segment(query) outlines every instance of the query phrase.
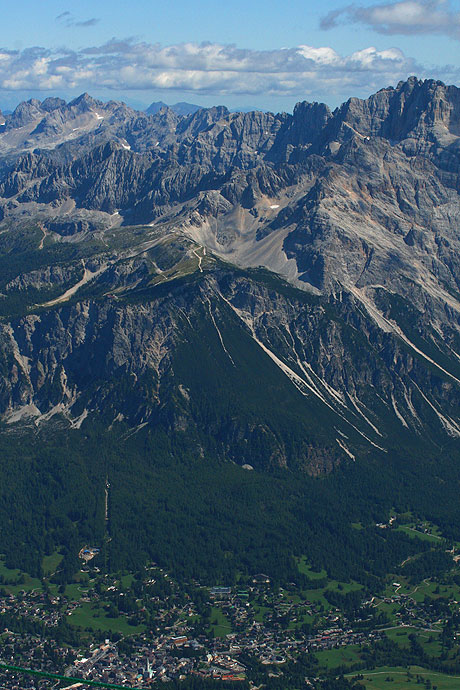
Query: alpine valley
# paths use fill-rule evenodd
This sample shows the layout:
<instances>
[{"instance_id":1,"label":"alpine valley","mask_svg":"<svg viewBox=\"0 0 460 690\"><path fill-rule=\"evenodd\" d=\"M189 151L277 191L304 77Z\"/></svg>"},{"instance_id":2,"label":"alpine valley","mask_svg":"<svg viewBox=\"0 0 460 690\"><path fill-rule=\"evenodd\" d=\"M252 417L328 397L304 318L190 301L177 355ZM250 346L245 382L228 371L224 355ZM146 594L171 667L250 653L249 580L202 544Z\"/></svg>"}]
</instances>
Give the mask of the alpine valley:
<instances>
[{"instance_id":1,"label":"alpine valley","mask_svg":"<svg viewBox=\"0 0 460 690\"><path fill-rule=\"evenodd\" d=\"M224 107L136 111L119 102L102 103L85 94L68 103L56 97L24 102L0 121L0 548L8 566L41 576L43 558L61 548L63 581L76 570L78 550L87 542L100 545L106 569L137 568L151 559L177 575L226 584L241 575L262 572L284 584L299 576L299 558L337 578L375 582L415 552L414 540L404 531L376 529L375 523L406 512L435 524L446 539L460 540L460 88L413 77L363 100L352 98L332 113L325 104L299 102L292 113L231 113Z\"/></svg>"}]
</instances>

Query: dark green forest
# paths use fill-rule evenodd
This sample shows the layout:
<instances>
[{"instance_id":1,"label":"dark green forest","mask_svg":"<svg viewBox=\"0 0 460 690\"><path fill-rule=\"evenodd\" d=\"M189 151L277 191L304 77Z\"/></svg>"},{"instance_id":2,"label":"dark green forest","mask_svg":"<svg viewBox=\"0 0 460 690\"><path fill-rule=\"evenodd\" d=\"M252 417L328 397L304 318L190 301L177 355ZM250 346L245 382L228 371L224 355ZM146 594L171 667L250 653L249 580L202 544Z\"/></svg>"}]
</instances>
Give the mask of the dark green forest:
<instances>
[{"instance_id":1,"label":"dark green forest","mask_svg":"<svg viewBox=\"0 0 460 690\"><path fill-rule=\"evenodd\" d=\"M405 574L416 577L447 568L450 560L402 531L378 529L374 523L387 519L391 511L408 512L437 524L447 540L460 537L460 513L458 509L459 461L452 452L436 458L388 456L384 465L379 459L346 464L328 475L316 478L292 470L250 471L212 456L197 457L187 436L170 435L160 428L140 430L137 434L108 432L105 426L92 423L79 430L64 429L0 434L2 478L0 492L0 552L5 555L6 564L40 577L42 557L59 549L64 556L57 580L69 581L78 568L78 550L88 543L102 548L101 562L109 571L136 570L151 560L183 579L195 578L208 583L230 583L258 572L266 572L275 583L303 582L295 560L304 555L315 569L325 568L329 576L342 580L355 579L372 589L386 573L394 571L406 557L427 550L409 564ZM106 479L109 483L108 521L104 519Z\"/></svg>"}]
</instances>

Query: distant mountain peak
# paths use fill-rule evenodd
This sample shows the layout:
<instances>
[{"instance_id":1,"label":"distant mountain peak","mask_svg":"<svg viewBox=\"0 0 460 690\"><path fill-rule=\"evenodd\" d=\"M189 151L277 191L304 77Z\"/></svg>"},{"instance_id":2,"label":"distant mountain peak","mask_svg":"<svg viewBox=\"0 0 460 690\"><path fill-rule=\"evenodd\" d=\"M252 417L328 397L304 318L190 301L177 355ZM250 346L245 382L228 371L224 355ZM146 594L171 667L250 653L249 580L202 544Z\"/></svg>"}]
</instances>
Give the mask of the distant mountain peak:
<instances>
[{"instance_id":1,"label":"distant mountain peak","mask_svg":"<svg viewBox=\"0 0 460 690\"><path fill-rule=\"evenodd\" d=\"M154 102L144 111L149 115L154 115L158 113L161 109L170 107L167 104L162 101L156 101L158 102Z\"/></svg>"},{"instance_id":2,"label":"distant mountain peak","mask_svg":"<svg viewBox=\"0 0 460 690\"><path fill-rule=\"evenodd\" d=\"M76 107L80 109L90 109L99 106L99 107L104 104L100 101L95 99L85 92L76 98L69 102L68 107Z\"/></svg>"},{"instance_id":3,"label":"distant mountain peak","mask_svg":"<svg viewBox=\"0 0 460 690\"><path fill-rule=\"evenodd\" d=\"M193 114L197 111L203 107L197 105L185 102L179 102L170 106L177 114L182 115L188 115Z\"/></svg>"},{"instance_id":4,"label":"distant mountain peak","mask_svg":"<svg viewBox=\"0 0 460 690\"><path fill-rule=\"evenodd\" d=\"M177 114L181 116L186 116L194 113L202 107L197 105L196 105L185 102L179 102L172 105L168 105L162 101L157 101L159 102L154 102L147 108L145 112L150 115L154 115L161 111L162 109L166 108L171 110Z\"/></svg>"},{"instance_id":5,"label":"distant mountain peak","mask_svg":"<svg viewBox=\"0 0 460 690\"><path fill-rule=\"evenodd\" d=\"M59 108L65 107L67 102L63 99L55 97L47 97L41 104L41 109L50 112Z\"/></svg>"}]
</instances>

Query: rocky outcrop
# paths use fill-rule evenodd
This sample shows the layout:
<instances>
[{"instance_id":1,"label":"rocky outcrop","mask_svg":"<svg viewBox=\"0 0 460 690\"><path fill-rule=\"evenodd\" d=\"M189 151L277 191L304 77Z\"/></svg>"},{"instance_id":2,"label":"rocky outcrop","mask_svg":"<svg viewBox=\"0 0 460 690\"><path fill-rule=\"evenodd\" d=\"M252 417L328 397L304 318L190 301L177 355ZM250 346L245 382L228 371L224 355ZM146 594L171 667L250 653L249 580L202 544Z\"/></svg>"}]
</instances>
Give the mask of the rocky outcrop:
<instances>
[{"instance_id":1,"label":"rocky outcrop","mask_svg":"<svg viewBox=\"0 0 460 690\"><path fill-rule=\"evenodd\" d=\"M139 113L118 102L102 103L85 94L67 105L58 99L22 103L8 119L5 134L0 135L0 210L0 264L8 277L0 281L2 321L0 412L9 422L32 417L38 425L62 413L72 424L82 413L103 415L109 425L121 416L128 425L162 424L172 433L199 433L206 423L224 458L247 458L243 440L251 438L248 448L267 446L271 464L297 464L313 472L370 452L389 452L396 442L460 436L460 238L460 89L413 78L361 100L353 98L332 113L324 104L299 103L292 114L230 113L223 107L202 109L185 116L164 107L154 114ZM278 396L287 402L282 424L299 430L298 443L287 439L270 400ZM259 367L271 391L261 400L255 397ZM207 362L199 379L191 374L192 362ZM21 126L27 134L22 143L9 137ZM249 402L236 413L234 395ZM221 398L214 396L216 380L221 381ZM220 410L220 399L226 399L227 412ZM216 401L211 412L207 398Z\"/></svg>"}]
</instances>

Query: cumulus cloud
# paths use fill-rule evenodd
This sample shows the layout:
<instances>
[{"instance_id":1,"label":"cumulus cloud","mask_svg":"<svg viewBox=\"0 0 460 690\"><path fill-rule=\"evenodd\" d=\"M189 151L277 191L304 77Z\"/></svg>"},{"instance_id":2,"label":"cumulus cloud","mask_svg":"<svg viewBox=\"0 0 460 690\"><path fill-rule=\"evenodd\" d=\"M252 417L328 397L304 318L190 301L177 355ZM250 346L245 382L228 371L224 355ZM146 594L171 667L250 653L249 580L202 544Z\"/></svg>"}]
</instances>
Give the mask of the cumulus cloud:
<instances>
[{"instance_id":1,"label":"cumulus cloud","mask_svg":"<svg viewBox=\"0 0 460 690\"><path fill-rule=\"evenodd\" d=\"M91 27L97 24L100 20L97 18L92 18L85 20L77 20L74 16L70 11L64 11L56 17L56 21L65 26L69 28L72 27L83 27L81 28Z\"/></svg>"},{"instance_id":2,"label":"cumulus cloud","mask_svg":"<svg viewBox=\"0 0 460 690\"><path fill-rule=\"evenodd\" d=\"M455 11L448 0L402 0L398 2L386 2L368 7L353 5L349 5L330 12L322 19L320 24L322 29L330 29L344 23L356 23L366 25L379 33L388 35L397 34L411 35L424 34L442 34L460 40L460 11Z\"/></svg>"},{"instance_id":3,"label":"cumulus cloud","mask_svg":"<svg viewBox=\"0 0 460 690\"><path fill-rule=\"evenodd\" d=\"M416 73L422 75L423 69L396 47L380 51L372 46L343 56L330 47L315 47L304 45L283 49L259 51L212 43L186 43L167 46L137 42L133 39L119 40L113 39L106 44L73 51L64 48L57 50L35 47L22 50L0 50L0 89L50 91L110 89L118 91L167 89L185 91L203 95L223 95L242 94L301 97L357 93L361 88L370 91Z\"/></svg>"}]
</instances>

